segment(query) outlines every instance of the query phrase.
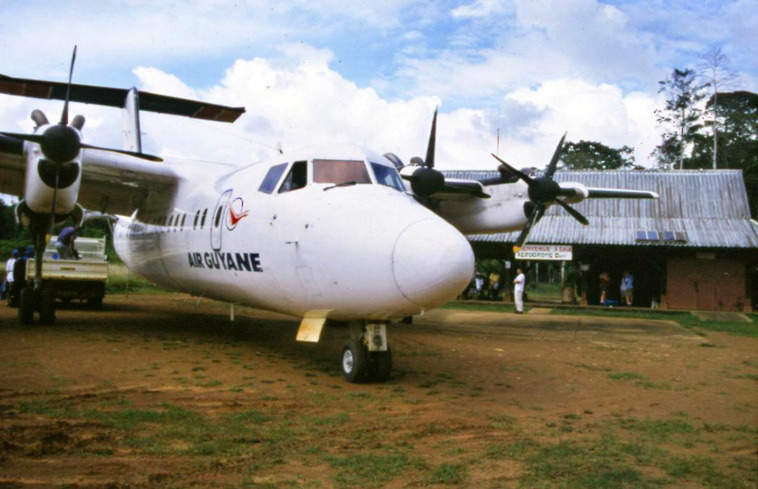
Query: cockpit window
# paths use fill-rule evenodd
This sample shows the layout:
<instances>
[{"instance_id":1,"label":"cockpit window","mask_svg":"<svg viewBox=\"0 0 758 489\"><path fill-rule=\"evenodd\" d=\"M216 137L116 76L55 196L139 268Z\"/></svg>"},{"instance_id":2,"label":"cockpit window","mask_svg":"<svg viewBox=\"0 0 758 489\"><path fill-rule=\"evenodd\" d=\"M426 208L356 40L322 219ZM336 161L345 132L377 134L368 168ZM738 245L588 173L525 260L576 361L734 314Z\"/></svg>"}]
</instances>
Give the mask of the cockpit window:
<instances>
[{"instance_id":1,"label":"cockpit window","mask_svg":"<svg viewBox=\"0 0 758 489\"><path fill-rule=\"evenodd\" d=\"M359 160L313 160L313 179L314 183L329 183L337 185L353 182L358 183L372 183L364 162Z\"/></svg>"},{"instance_id":2,"label":"cockpit window","mask_svg":"<svg viewBox=\"0 0 758 489\"><path fill-rule=\"evenodd\" d=\"M272 166L269 170L259 188L259 191L264 193L271 194L274 190L279 180L286 168L288 164L284 163L278 165Z\"/></svg>"},{"instance_id":3,"label":"cockpit window","mask_svg":"<svg viewBox=\"0 0 758 489\"><path fill-rule=\"evenodd\" d=\"M395 168L371 162L371 165L374 172L377 183L391 187L403 192L406 190L401 178L398 172Z\"/></svg>"},{"instance_id":4,"label":"cockpit window","mask_svg":"<svg viewBox=\"0 0 758 489\"><path fill-rule=\"evenodd\" d=\"M285 178L278 192L282 193L300 189L306 186L307 182L307 161L298 161L293 164L291 170Z\"/></svg>"}]
</instances>

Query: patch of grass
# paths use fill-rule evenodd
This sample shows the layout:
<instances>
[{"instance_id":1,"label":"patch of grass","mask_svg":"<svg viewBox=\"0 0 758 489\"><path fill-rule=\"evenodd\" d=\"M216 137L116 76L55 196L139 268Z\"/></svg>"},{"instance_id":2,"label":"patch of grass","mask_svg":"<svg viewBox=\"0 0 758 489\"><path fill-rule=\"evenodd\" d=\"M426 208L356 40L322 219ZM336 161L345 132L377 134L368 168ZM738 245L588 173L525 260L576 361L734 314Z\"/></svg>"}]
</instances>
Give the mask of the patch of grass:
<instances>
[{"instance_id":1,"label":"patch of grass","mask_svg":"<svg viewBox=\"0 0 758 489\"><path fill-rule=\"evenodd\" d=\"M619 372L608 374L608 377L613 380L623 381L632 380L648 380L644 376L638 373L632 372Z\"/></svg>"},{"instance_id":2,"label":"patch of grass","mask_svg":"<svg viewBox=\"0 0 758 489\"><path fill-rule=\"evenodd\" d=\"M336 470L332 478L336 485L342 487L381 487L413 467L419 467L420 463L412 460L405 452L394 452L386 454L369 452L370 453L359 453L342 456L328 456L324 459Z\"/></svg>"},{"instance_id":3,"label":"patch of grass","mask_svg":"<svg viewBox=\"0 0 758 489\"><path fill-rule=\"evenodd\" d=\"M681 419L665 419L661 420L648 418L642 419L630 418L618 420L622 428L628 430L643 434L650 439L656 441L661 442L669 440L672 435L684 435L695 434L699 431L690 423Z\"/></svg>"},{"instance_id":4,"label":"patch of grass","mask_svg":"<svg viewBox=\"0 0 758 489\"><path fill-rule=\"evenodd\" d=\"M563 315L590 316L643 319L675 321L683 327L693 330L701 329L707 331L728 333L734 335L758 338L758 327L756 323L755 314L751 315L753 323L725 321L702 321L689 312L674 311L670 312L652 311L648 312L642 311L629 311L618 308L601 310L582 308L571 309L567 308L554 308L550 314Z\"/></svg>"},{"instance_id":5,"label":"patch of grass","mask_svg":"<svg viewBox=\"0 0 758 489\"><path fill-rule=\"evenodd\" d=\"M498 430L511 431L516 429L517 420L514 416L506 415L490 415L486 417L493 422L492 429Z\"/></svg>"},{"instance_id":6,"label":"patch of grass","mask_svg":"<svg viewBox=\"0 0 758 489\"><path fill-rule=\"evenodd\" d=\"M502 443L492 444L486 447L485 452L485 457L493 459L524 459L525 457L539 448L539 444L533 440L528 438L506 443Z\"/></svg>"},{"instance_id":7,"label":"patch of grass","mask_svg":"<svg viewBox=\"0 0 758 489\"><path fill-rule=\"evenodd\" d=\"M594 365L580 364L573 364L574 367L594 371L607 372L611 372L612 370L611 368L595 366Z\"/></svg>"},{"instance_id":8,"label":"patch of grass","mask_svg":"<svg viewBox=\"0 0 758 489\"><path fill-rule=\"evenodd\" d=\"M468 475L466 466L461 463L442 463L438 469L431 475L431 482L438 484L453 485L459 485L465 482Z\"/></svg>"},{"instance_id":9,"label":"patch of grass","mask_svg":"<svg viewBox=\"0 0 758 489\"><path fill-rule=\"evenodd\" d=\"M527 471L521 480L523 486L582 487L596 488L636 486L646 485L641 472L631 465L624 454L619 449L619 445L612 439L602 439L593 447L579 442L565 441L542 447L526 457Z\"/></svg>"},{"instance_id":10,"label":"patch of grass","mask_svg":"<svg viewBox=\"0 0 758 489\"><path fill-rule=\"evenodd\" d=\"M501 302L483 303L479 302L475 303L470 303L463 301L455 301L442 306L441 309L452 309L469 310L484 311L515 312L515 305Z\"/></svg>"},{"instance_id":11,"label":"patch of grass","mask_svg":"<svg viewBox=\"0 0 758 489\"><path fill-rule=\"evenodd\" d=\"M656 383L648 380L642 380L635 383L635 385L647 389L668 390L672 389L670 384L664 382L660 383Z\"/></svg>"}]
</instances>

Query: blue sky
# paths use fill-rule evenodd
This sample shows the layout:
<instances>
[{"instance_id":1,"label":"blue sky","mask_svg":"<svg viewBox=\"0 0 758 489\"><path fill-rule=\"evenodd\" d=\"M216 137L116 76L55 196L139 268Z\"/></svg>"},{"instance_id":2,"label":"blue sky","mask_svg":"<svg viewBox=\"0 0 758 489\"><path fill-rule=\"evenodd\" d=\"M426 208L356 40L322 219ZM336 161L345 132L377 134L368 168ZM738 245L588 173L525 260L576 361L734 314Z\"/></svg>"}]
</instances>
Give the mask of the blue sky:
<instances>
[{"instance_id":1,"label":"blue sky","mask_svg":"<svg viewBox=\"0 0 758 489\"><path fill-rule=\"evenodd\" d=\"M65 81L73 44L80 46L74 82L129 87L247 107L248 114L231 126L149 115L143 121L147 150L160 154L217 160L252 161L268 156L279 143L285 149L326 142L356 142L381 152L394 151L404 159L424 153L431 113L440 104L438 159L441 168L492 168L498 128L500 132L500 154L517 166L545 166L562 132L569 130L569 140L596 140L615 147L633 145L638 163L649 165L648 156L661 137L652 112L662 105L657 82L675 68L695 67L701 54L720 46L741 78L736 88L758 91L758 0L708 1L491 0L434 2L403 0L346 1L141 0L79 2L1 1L0 43L4 46L0 74ZM86 115L85 139L96 144L120 145L120 114L114 110L82 105L71 109ZM59 113L61 104L0 96L0 126L8 131L30 130L29 111L38 107L50 113Z\"/></svg>"}]
</instances>

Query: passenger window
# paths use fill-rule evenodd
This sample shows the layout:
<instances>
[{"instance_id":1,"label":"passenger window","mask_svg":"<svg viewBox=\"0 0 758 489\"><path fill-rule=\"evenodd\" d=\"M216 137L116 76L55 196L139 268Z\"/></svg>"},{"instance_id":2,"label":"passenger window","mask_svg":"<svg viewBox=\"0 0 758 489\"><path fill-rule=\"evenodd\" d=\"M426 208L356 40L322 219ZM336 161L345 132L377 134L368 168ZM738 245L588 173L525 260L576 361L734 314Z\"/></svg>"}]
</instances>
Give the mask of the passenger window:
<instances>
[{"instance_id":1,"label":"passenger window","mask_svg":"<svg viewBox=\"0 0 758 489\"><path fill-rule=\"evenodd\" d=\"M217 228L219 227L221 220L222 212L223 210L223 206L219 206L216 213L214 226Z\"/></svg>"},{"instance_id":2,"label":"passenger window","mask_svg":"<svg viewBox=\"0 0 758 489\"><path fill-rule=\"evenodd\" d=\"M265 193L269 194L273 193L277 183L287 167L287 162L282 164L276 165L270 168L263 181L259 188L259 191Z\"/></svg>"},{"instance_id":3,"label":"passenger window","mask_svg":"<svg viewBox=\"0 0 758 489\"><path fill-rule=\"evenodd\" d=\"M200 214L200 210L197 210L194 219L193 226L193 230L197 228L199 218Z\"/></svg>"},{"instance_id":4,"label":"passenger window","mask_svg":"<svg viewBox=\"0 0 758 489\"><path fill-rule=\"evenodd\" d=\"M180 230L182 230L182 232L185 225L187 214L183 214L181 222Z\"/></svg>"},{"instance_id":5,"label":"passenger window","mask_svg":"<svg viewBox=\"0 0 758 489\"><path fill-rule=\"evenodd\" d=\"M307 162L304 161L294 162L290 171L284 180L279 191L279 193L287 192L303 188L307 183Z\"/></svg>"},{"instance_id":6,"label":"passenger window","mask_svg":"<svg viewBox=\"0 0 758 489\"><path fill-rule=\"evenodd\" d=\"M201 229L203 229L205 224L208 211L208 208L206 208L203 213L201 221Z\"/></svg>"},{"instance_id":7,"label":"passenger window","mask_svg":"<svg viewBox=\"0 0 758 489\"><path fill-rule=\"evenodd\" d=\"M313 160L313 179L314 183L330 183L338 185L351 182L360 183L371 183L369 175L364 162L359 160Z\"/></svg>"}]
</instances>

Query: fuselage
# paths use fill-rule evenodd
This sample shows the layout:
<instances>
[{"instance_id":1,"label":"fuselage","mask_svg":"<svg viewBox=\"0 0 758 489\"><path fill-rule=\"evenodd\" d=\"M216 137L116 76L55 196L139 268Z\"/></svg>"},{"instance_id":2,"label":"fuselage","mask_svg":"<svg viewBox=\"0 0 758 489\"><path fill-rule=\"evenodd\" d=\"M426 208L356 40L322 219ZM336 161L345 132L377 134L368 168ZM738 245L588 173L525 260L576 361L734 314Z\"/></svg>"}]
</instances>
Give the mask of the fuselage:
<instances>
[{"instance_id":1,"label":"fuselage","mask_svg":"<svg viewBox=\"0 0 758 489\"><path fill-rule=\"evenodd\" d=\"M171 191L151 194L131 217L120 218L113 229L116 250L128 267L156 284L175 290L300 316L316 315L337 320L381 320L409 316L434 308L456 297L470 281L474 266L474 255L466 238L446 221L417 202L406 191L395 168L387 161L352 148L299 155L281 155L275 159L239 168L183 162L171 165L178 179Z\"/></svg>"}]
</instances>

